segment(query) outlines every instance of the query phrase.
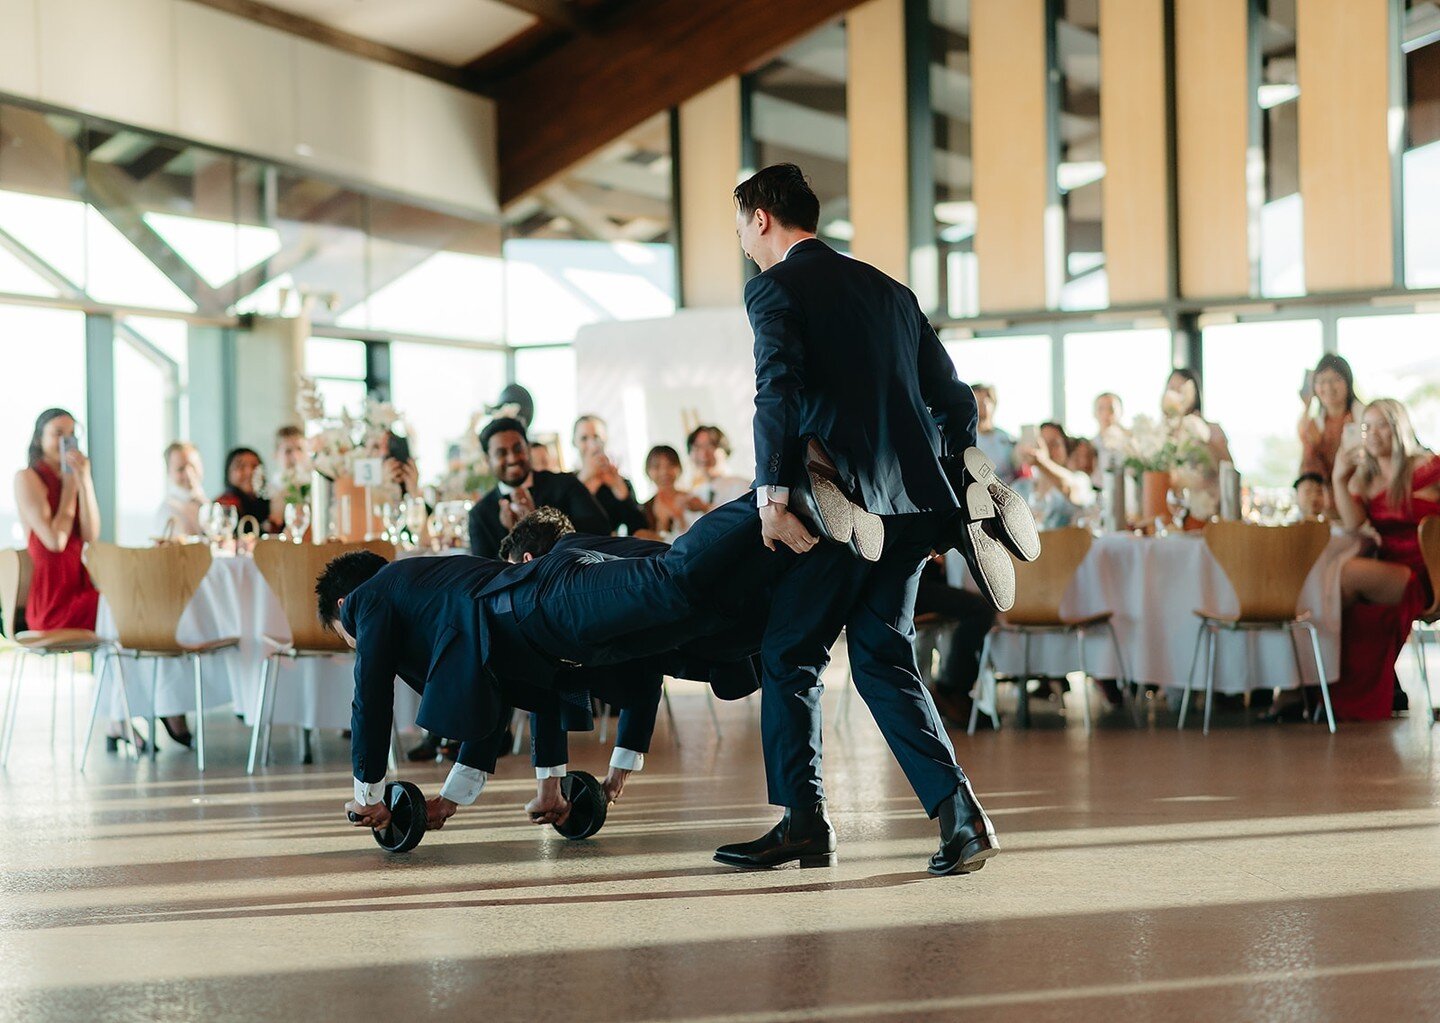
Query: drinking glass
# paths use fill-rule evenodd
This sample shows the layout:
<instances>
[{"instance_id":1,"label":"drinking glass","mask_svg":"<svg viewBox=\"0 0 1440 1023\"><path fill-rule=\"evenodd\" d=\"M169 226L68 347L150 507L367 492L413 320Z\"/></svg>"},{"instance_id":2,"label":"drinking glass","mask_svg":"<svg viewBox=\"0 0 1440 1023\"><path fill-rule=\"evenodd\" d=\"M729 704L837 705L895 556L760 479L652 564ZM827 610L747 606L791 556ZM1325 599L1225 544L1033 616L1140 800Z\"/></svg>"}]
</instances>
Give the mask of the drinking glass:
<instances>
[{"instance_id":1,"label":"drinking glass","mask_svg":"<svg viewBox=\"0 0 1440 1023\"><path fill-rule=\"evenodd\" d=\"M304 536L310 524L310 508L307 502L296 504L287 504L285 510L285 523L293 543L300 544L304 542Z\"/></svg>"}]
</instances>

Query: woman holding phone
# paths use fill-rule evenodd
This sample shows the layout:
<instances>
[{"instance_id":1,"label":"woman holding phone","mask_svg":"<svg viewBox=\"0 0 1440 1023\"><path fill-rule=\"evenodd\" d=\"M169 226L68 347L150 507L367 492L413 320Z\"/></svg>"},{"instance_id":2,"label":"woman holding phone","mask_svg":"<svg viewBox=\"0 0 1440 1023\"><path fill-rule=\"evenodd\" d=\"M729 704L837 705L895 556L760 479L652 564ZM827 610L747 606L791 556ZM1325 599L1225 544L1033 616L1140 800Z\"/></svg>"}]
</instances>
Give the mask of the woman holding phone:
<instances>
[{"instance_id":1,"label":"woman holding phone","mask_svg":"<svg viewBox=\"0 0 1440 1023\"><path fill-rule=\"evenodd\" d=\"M1301 393L1304 411L1298 425L1298 432L1303 448L1300 474L1317 473L1327 480L1333 475L1337 454L1345 447L1346 427L1351 426L1350 434L1354 435L1363 415L1364 405L1355 398L1353 370L1343 357L1333 353L1324 355L1310 374Z\"/></svg>"},{"instance_id":2,"label":"woman holding phone","mask_svg":"<svg viewBox=\"0 0 1440 1023\"><path fill-rule=\"evenodd\" d=\"M25 606L25 627L30 630L95 629L99 598L82 560L84 544L100 538L100 514L89 460L78 448L75 418L65 409L49 408L37 418L27 454L27 467L15 474L14 489L20 519L28 535L28 553L32 563L32 578ZM106 746L113 751L119 741L130 742L121 722L112 722Z\"/></svg>"}]
</instances>

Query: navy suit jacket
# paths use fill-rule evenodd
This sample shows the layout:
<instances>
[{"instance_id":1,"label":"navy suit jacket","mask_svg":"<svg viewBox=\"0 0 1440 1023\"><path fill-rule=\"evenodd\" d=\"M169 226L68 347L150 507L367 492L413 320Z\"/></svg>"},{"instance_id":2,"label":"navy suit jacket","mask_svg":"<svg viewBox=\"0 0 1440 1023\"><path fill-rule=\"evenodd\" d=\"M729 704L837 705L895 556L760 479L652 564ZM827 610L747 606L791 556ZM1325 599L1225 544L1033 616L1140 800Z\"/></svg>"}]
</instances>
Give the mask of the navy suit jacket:
<instances>
[{"instance_id":1,"label":"navy suit jacket","mask_svg":"<svg viewBox=\"0 0 1440 1023\"><path fill-rule=\"evenodd\" d=\"M874 514L886 515L955 510L959 504L939 460L974 444L977 409L972 389L958 379L952 362L909 289L865 263L844 256L815 238L796 243L786 258L746 284L745 305L753 329L757 385L754 426L757 485L793 486L802 466L802 437L813 434L825 444L853 498Z\"/></svg>"},{"instance_id":2,"label":"navy suit jacket","mask_svg":"<svg viewBox=\"0 0 1440 1023\"><path fill-rule=\"evenodd\" d=\"M604 535L612 532L610 519L592 494L573 474L535 471L530 492L536 507L551 506L565 513L579 533ZM498 557L499 546L508 531L500 522L500 492L497 486L486 494L472 509L469 516L470 545L472 555L489 558Z\"/></svg>"}]
</instances>

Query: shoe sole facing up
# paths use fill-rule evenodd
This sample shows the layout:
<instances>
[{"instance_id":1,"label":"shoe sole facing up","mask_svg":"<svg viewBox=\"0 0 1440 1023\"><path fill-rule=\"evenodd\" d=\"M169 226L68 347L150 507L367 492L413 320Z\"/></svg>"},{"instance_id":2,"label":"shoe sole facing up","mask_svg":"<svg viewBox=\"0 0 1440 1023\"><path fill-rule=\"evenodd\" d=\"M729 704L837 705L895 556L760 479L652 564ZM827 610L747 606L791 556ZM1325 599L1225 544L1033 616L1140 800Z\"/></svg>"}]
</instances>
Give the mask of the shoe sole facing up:
<instances>
[{"instance_id":1,"label":"shoe sole facing up","mask_svg":"<svg viewBox=\"0 0 1440 1023\"><path fill-rule=\"evenodd\" d=\"M876 562L880 559L884 544L884 521L878 516L853 506L853 521L854 529L852 538L857 552L864 561Z\"/></svg>"},{"instance_id":2,"label":"shoe sole facing up","mask_svg":"<svg viewBox=\"0 0 1440 1023\"><path fill-rule=\"evenodd\" d=\"M1032 562L1040 557L1040 544L1033 518L1028 507L1013 490L1001 482L990 459L978 448L972 447L965 451L963 458L966 471L988 494L992 489L1007 496L1006 507L997 507L992 498L990 515L978 516L972 511L972 517L997 517L1000 523L997 539L1021 561ZM967 503L971 499L967 487ZM1020 518L1017 523L1012 518Z\"/></svg>"},{"instance_id":3,"label":"shoe sole facing up","mask_svg":"<svg viewBox=\"0 0 1440 1023\"><path fill-rule=\"evenodd\" d=\"M850 541L854 531L854 507L834 482L810 472L811 491L825 528L836 542L845 543Z\"/></svg>"}]
</instances>

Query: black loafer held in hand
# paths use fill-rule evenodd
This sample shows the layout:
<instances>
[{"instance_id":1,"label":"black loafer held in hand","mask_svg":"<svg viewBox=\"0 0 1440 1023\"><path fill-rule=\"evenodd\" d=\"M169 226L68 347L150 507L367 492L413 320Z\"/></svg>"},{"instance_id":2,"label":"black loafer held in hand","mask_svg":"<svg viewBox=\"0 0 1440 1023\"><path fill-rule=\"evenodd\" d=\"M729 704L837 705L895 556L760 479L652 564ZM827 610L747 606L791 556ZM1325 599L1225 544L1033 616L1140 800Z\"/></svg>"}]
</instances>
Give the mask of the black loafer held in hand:
<instances>
[{"instance_id":1,"label":"black loafer held in hand","mask_svg":"<svg viewBox=\"0 0 1440 1023\"><path fill-rule=\"evenodd\" d=\"M1026 562L1034 562L1040 556L1041 546L1034 518L1026 502L1012 489L1001 482L990 459L977 447L970 447L963 454L963 463L969 479L984 486L994 506L997 523L996 536L1016 558Z\"/></svg>"},{"instance_id":2,"label":"black loafer held in hand","mask_svg":"<svg viewBox=\"0 0 1440 1023\"><path fill-rule=\"evenodd\" d=\"M791 488L790 510L805 521L820 537L849 546L856 556L870 562L878 561L883 550L884 528L882 519L853 502L840 487L838 471L816 438L807 439L804 469L796 485Z\"/></svg>"},{"instance_id":3,"label":"black loafer held in hand","mask_svg":"<svg viewBox=\"0 0 1440 1023\"><path fill-rule=\"evenodd\" d=\"M999 539L995 506L983 484L975 482L968 485L961 496L963 507L958 513L959 535L955 546L962 554L982 596L999 612L1009 611L1015 604L1016 582L1014 563Z\"/></svg>"}]
</instances>

